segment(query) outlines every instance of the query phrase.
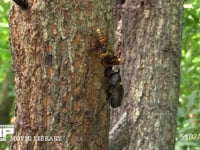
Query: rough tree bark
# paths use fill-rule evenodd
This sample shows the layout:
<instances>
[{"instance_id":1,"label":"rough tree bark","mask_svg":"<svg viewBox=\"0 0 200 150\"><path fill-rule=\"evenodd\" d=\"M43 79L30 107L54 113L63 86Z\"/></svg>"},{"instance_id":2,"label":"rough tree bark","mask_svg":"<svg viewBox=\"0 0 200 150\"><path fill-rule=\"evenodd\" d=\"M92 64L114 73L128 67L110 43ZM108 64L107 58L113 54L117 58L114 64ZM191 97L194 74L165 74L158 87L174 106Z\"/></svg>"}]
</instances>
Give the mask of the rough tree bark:
<instances>
[{"instance_id":1,"label":"rough tree bark","mask_svg":"<svg viewBox=\"0 0 200 150\"><path fill-rule=\"evenodd\" d=\"M129 140L121 142L120 145L115 146L115 141L109 146L114 146L111 148L116 150L127 149L149 149L163 149L170 150L174 149L175 142L176 120L176 116L179 90L180 70L181 38L182 26L182 9L183 1L171 1L163 0L159 1L137 0L126 0L120 7L121 31L122 35L121 37L122 45L117 45L119 49L122 49L122 58L124 58L124 63L121 67L122 75L125 87L125 98L123 106L121 109L112 111L112 114L118 115L112 119L111 131L117 128L116 132L119 132L120 134L115 133L115 136L111 136L113 132L110 132L111 142L113 137L115 139L121 138L121 127L124 133L128 133L127 136L130 136ZM127 125L120 126L118 121L116 125L113 125L120 117L122 122L127 121ZM124 117L124 112L127 113L127 118ZM126 130L123 128L126 126Z\"/></svg>"},{"instance_id":2,"label":"rough tree bark","mask_svg":"<svg viewBox=\"0 0 200 150\"><path fill-rule=\"evenodd\" d=\"M45 0L29 1L28 10L23 10L13 2L11 8L9 17L11 50L12 54L13 66L15 74L16 102L16 108L15 112L16 118L14 136L22 136L25 138L18 141L12 138L11 149L23 150L30 149L62 149L100 150L107 149L108 145L109 111L109 106L106 101L106 95L104 91L104 68L101 63L99 58L90 50L92 40L94 43L93 34L98 27L106 34L109 49L112 49L111 43L113 38L112 11L112 0L106 0L102 1L96 0L84 0L78 1L74 0L70 1L61 0L57 1ZM56 141L42 141L42 136L54 137Z\"/></svg>"}]
</instances>

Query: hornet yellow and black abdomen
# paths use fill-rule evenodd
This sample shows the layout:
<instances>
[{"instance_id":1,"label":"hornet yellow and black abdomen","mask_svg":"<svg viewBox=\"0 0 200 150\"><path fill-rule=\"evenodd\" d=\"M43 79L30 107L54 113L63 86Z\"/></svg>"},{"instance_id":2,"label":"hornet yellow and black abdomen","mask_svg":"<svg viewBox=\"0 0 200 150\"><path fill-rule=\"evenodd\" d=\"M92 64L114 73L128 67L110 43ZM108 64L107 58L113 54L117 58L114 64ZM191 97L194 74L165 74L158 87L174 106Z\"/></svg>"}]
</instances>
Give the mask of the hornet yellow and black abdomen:
<instances>
[{"instance_id":1,"label":"hornet yellow and black abdomen","mask_svg":"<svg viewBox=\"0 0 200 150\"><path fill-rule=\"evenodd\" d=\"M101 52L102 53L107 53L106 44L106 39L103 33L102 32L99 28L96 29L97 37L97 38Z\"/></svg>"},{"instance_id":2,"label":"hornet yellow and black abdomen","mask_svg":"<svg viewBox=\"0 0 200 150\"><path fill-rule=\"evenodd\" d=\"M120 65L122 62L122 61L121 57L117 56L113 56L109 55L107 56L102 59L102 63L106 66Z\"/></svg>"},{"instance_id":3,"label":"hornet yellow and black abdomen","mask_svg":"<svg viewBox=\"0 0 200 150\"><path fill-rule=\"evenodd\" d=\"M95 31L97 32L98 40L101 45L105 45L106 41L104 34L103 34L99 28Z\"/></svg>"}]
</instances>

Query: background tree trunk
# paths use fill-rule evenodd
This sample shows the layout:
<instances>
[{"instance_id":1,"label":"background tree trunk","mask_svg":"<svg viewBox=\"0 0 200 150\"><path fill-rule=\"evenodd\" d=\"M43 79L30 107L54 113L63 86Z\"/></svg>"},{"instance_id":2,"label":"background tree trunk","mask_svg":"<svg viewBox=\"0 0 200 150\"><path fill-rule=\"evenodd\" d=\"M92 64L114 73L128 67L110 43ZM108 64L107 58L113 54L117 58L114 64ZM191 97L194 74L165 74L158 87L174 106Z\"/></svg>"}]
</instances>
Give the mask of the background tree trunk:
<instances>
[{"instance_id":1,"label":"background tree trunk","mask_svg":"<svg viewBox=\"0 0 200 150\"><path fill-rule=\"evenodd\" d=\"M119 128L126 126L126 131L123 127L124 133L128 133L125 141L115 147L115 142L111 144L113 149L117 150L126 149L163 149L170 150L174 149L175 142L176 120L176 116L179 90L180 70L181 38L182 26L182 7L183 1L168 1L164 0L160 1L136 1L126 0L123 4L117 7L117 20L118 18L117 30L122 33L121 36L121 41L122 45L117 45L119 49L122 49L122 58L124 58L124 63L121 67L121 70L125 88L125 97L123 106L119 109L113 110L112 114L117 115L112 118L110 136L111 140L113 138L112 133L113 129L116 128L116 123L121 124L117 121L120 117L123 123L128 118L127 125L120 126L116 132L120 131ZM119 138L121 138L121 131L119 135L115 134ZM127 113L127 118L123 116ZM130 140L128 137L130 135Z\"/></svg>"},{"instance_id":2,"label":"background tree trunk","mask_svg":"<svg viewBox=\"0 0 200 150\"><path fill-rule=\"evenodd\" d=\"M47 1L39 0L29 4L28 10L23 10L15 4L12 4L9 17L10 33L10 39L14 72L15 72L16 98L16 109L15 113L16 117L14 136L24 136L25 140L16 141L12 141L10 149L82 149L100 150L107 149L108 143L109 111L104 90L104 68L101 63L99 58L91 51L91 41L94 40L93 35L96 29L100 28L106 35L109 49L112 49L111 43L113 38L112 11L112 2L108 0L101 1L97 0L89 1L67 1L63 0L57 1ZM57 141L41 141L42 136L53 136Z\"/></svg>"}]
</instances>

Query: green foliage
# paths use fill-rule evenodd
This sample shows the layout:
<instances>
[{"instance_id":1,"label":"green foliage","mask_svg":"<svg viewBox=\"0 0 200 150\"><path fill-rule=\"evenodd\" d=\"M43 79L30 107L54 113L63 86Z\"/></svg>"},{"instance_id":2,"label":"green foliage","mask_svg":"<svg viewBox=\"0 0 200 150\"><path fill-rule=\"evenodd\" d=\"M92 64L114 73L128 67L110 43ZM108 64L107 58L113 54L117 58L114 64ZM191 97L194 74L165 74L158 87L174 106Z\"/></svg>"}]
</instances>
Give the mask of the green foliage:
<instances>
[{"instance_id":1,"label":"green foliage","mask_svg":"<svg viewBox=\"0 0 200 150\"><path fill-rule=\"evenodd\" d=\"M1 40L0 45L0 84L5 78L6 73L8 69L9 68L10 68L11 61L10 56L9 46L8 37L8 21L7 17L8 15L9 5L8 1L6 4L4 1L0 1L0 42Z\"/></svg>"},{"instance_id":2,"label":"green foliage","mask_svg":"<svg viewBox=\"0 0 200 150\"><path fill-rule=\"evenodd\" d=\"M183 27L184 25L183 32L183 41L182 45L183 47L182 51L181 72L181 76L180 95L178 112L177 121L178 124L177 129L177 139L176 150L197 150L200 146L200 131L199 133L200 125L200 95L199 90L200 86L200 82L199 78L200 72L200 17L199 19L200 13L200 0L188 0L185 1L184 10Z\"/></svg>"},{"instance_id":3,"label":"green foliage","mask_svg":"<svg viewBox=\"0 0 200 150\"><path fill-rule=\"evenodd\" d=\"M2 88L3 82L6 76L7 71L8 71L11 66L10 52L9 48L8 31L8 12L10 4L8 3L9 1L7 0L7 2L4 0L0 1L0 90L2 90ZM3 150L7 148L8 143L6 142L1 141L0 144L0 149Z\"/></svg>"}]
</instances>

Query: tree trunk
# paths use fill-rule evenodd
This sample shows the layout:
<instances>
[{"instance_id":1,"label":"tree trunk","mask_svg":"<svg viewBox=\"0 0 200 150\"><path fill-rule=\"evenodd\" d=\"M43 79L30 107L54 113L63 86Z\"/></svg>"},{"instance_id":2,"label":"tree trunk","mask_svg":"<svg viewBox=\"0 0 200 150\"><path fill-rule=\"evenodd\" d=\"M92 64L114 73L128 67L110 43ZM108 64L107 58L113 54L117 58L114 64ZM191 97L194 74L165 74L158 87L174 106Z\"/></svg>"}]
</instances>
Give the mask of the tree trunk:
<instances>
[{"instance_id":1,"label":"tree trunk","mask_svg":"<svg viewBox=\"0 0 200 150\"><path fill-rule=\"evenodd\" d=\"M177 110L179 89L180 71L181 38L182 24L182 7L183 1L168 1L164 0L158 1L135 1L127 0L122 5L121 17L122 24L121 28L122 34L122 41L123 45L122 58L124 58L124 63L121 67L121 71L124 83L125 91L125 97L122 109L113 111L112 114L117 114L117 116L112 119L112 126L121 115L122 121L126 120L122 114L127 111L127 123L128 125L126 130L122 129L125 132L129 131L130 135L130 139L125 142L122 142L124 148L132 150L145 149L151 150L152 149L163 149L170 150L174 149L176 133L176 114ZM113 150L121 150L120 145L112 147ZM129 142L128 146L124 145L127 141ZM121 139L120 134L116 136ZM120 128L126 126L126 125L118 127Z\"/></svg>"},{"instance_id":2,"label":"tree trunk","mask_svg":"<svg viewBox=\"0 0 200 150\"><path fill-rule=\"evenodd\" d=\"M14 3L12 4L9 17L10 33L10 39L14 72L15 72L16 98L16 109L15 113L16 117L14 137L23 135L24 139L18 141L13 138L11 144L11 149L23 150L28 149L63 149L100 150L107 149L108 145L109 111L109 106L106 101L106 95L104 91L104 68L99 57L92 52L91 47L95 41L94 36L96 29L99 27L106 36L108 49L112 49L111 43L113 38L112 11L112 2L108 0L101 1L97 0L89 1L67 1L63 0L57 1L48 1L38 0L28 4L28 10L24 4L22 9ZM45 140L43 136L47 136Z\"/></svg>"}]
</instances>

